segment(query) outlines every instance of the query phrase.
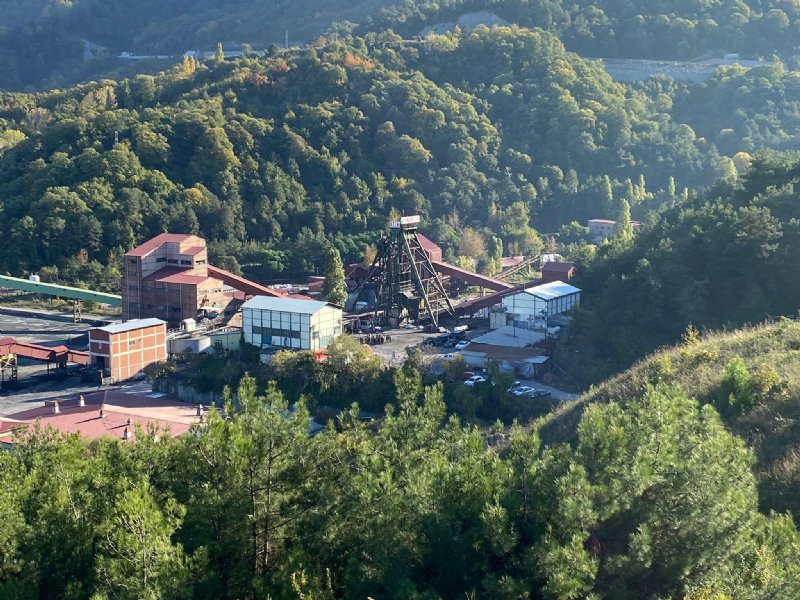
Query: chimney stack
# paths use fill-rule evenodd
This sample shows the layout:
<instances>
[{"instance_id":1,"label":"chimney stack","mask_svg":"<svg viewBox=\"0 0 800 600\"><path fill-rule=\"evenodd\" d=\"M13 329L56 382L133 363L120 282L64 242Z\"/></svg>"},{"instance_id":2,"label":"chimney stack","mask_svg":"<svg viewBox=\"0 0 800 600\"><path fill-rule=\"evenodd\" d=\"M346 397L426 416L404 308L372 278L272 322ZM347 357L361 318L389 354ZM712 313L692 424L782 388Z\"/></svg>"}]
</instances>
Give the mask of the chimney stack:
<instances>
[{"instance_id":1,"label":"chimney stack","mask_svg":"<svg viewBox=\"0 0 800 600\"><path fill-rule=\"evenodd\" d=\"M204 411L202 403L200 403L199 405L198 403L196 415L198 416L202 416L204 413Z\"/></svg>"},{"instance_id":2,"label":"chimney stack","mask_svg":"<svg viewBox=\"0 0 800 600\"><path fill-rule=\"evenodd\" d=\"M127 420L127 425L130 426L132 425L132 420L129 416Z\"/></svg>"},{"instance_id":3,"label":"chimney stack","mask_svg":"<svg viewBox=\"0 0 800 600\"><path fill-rule=\"evenodd\" d=\"M131 435L128 428L126 427L124 430L122 437L123 440L127 440L130 439Z\"/></svg>"},{"instance_id":4,"label":"chimney stack","mask_svg":"<svg viewBox=\"0 0 800 600\"><path fill-rule=\"evenodd\" d=\"M102 406L99 412L99 418L103 419L105 416L105 412L103 407Z\"/></svg>"},{"instance_id":5,"label":"chimney stack","mask_svg":"<svg viewBox=\"0 0 800 600\"><path fill-rule=\"evenodd\" d=\"M52 414L58 414L60 413L60 409L58 400L56 399L53 404Z\"/></svg>"},{"instance_id":6,"label":"chimney stack","mask_svg":"<svg viewBox=\"0 0 800 600\"><path fill-rule=\"evenodd\" d=\"M79 402L78 406L81 407L85 407L85 400L83 394L79 395Z\"/></svg>"}]
</instances>

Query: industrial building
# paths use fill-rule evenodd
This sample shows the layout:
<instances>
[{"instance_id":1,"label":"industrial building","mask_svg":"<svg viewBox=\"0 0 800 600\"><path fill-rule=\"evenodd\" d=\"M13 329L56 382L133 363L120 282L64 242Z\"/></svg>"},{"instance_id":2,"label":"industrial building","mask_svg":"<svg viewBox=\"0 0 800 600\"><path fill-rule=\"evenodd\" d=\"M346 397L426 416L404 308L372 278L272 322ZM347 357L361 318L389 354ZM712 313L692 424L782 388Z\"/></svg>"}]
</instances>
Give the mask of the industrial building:
<instances>
[{"instance_id":1,"label":"industrial building","mask_svg":"<svg viewBox=\"0 0 800 600\"><path fill-rule=\"evenodd\" d=\"M490 328L495 329L509 325L514 325L518 327L533 329L537 328L537 322L545 326L547 319L566 312L580 305L581 290L569 284L559 281L556 281L528 288L506 295L501 302L490 314Z\"/></svg>"},{"instance_id":2,"label":"industrial building","mask_svg":"<svg viewBox=\"0 0 800 600\"><path fill-rule=\"evenodd\" d=\"M171 327L175 327L184 319L202 317L214 318L220 315L232 314L238 306L233 289L251 295L258 294L281 297L282 293L259 285L209 264L205 239L192 235L165 233L157 236L125 254L122 288L122 320L149 318L163 319Z\"/></svg>"},{"instance_id":3,"label":"industrial building","mask_svg":"<svg viewBox=\"0 0 800 600\"><path fill-rule=\"evenodd\" d=\"M418 231L421 221L419 214L401 217L388 223L388 234L379 242L377 255L366 275L360 281L357 291L348 298L348 309L372 311L376 316L380 313L392 327L406 320L417 322L429 320L436 325L441 313L455 314L455 307L450 299L471 285L495 291L512 289L513 285L497 279L472 272L444 262L441 248Z\"/></svg>"},{"instance_id":4,"label":"industrial building","mask_svg":"<svg viewBox=\"0 0 800 600\"><path fill-rule=\"evenodd\" d=\"M605 238L610 238L613 234L616 221L607 219L590 219L587 223L589 230L590 237L595 241L600 241ZM637 221L631 221L632 230L637 231L641 228L641 222Z\"/></svg>"},{"instance_id":5,"label":"industrial building","mask_svg":"<svg viewBox=\"0 0 800 600\"><path fill-rule=\"evenodd\" d=\"M560 281L565 283L569 283L575 275L576 267L574 263L570 262L564 262L548 261L543 264L542 269L542 283L548 283L556 281Z\"/></svg>"},{"instance_id":6,"label":"industrial building","mask_svg":"<svg viewBox=\"0 0 800 600\"><path fill-rule=\"evenodd\" d=\"M305 350L318 350L327 348L331 341L342 332L342 308L328 303L319 301L258 296L245 303L242 307L243 334L245 342L261 348L270 347Z\"/></svg>"},{"instance_id":7,"label":"industrial building","mask_svg":"<svg viewBox=\"0 0 800 600\"><path fill-rule=\"evenodd\" d=\"M136 320L89 329L89 352L92 364L100 370L103 379L113 382L125 381L141 372L145 367L167 360L166 323L161 319L151 318Z\"/></svg>"}]
</instances>

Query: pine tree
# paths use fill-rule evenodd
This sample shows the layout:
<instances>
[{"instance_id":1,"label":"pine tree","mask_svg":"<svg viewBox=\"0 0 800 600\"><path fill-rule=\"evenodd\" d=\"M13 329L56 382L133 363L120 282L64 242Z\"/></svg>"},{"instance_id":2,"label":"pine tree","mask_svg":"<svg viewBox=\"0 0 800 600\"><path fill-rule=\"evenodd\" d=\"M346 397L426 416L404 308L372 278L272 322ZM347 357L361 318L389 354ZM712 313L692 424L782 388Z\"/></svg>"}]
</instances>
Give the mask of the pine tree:
<instances>
[{"instance_id":1,"label":"pine tree","mask_svg":"<svg viewBox=\"0 0 800 600\"><path fill-rule=\"evenodd\" d=\"M620 208L614 229L614 237L621 239L630 239L633 234L630 209L630 205L628 201L623 198L620 204Z\"/></svg>"},{"instance_id":2,"label":"pine tree","mask_svg":"<svg viewBox=\"0 0 800 600\"><path fill-rule=\"evenodd\" d=\"M327 301L339 305L344 305L347 298L347 294L344 269L339 251L335 247L330 247L327 253L325 269L325 280L322 291L323 298Z\"/></svg>"},{"instance_id":3,"label":"pine tree","mask_svg":"<svg viewBox=\"0 0 800 600\"><path fill-rule=\"evenodd\" d=\"M214 57L216 63L218 63L218 64L223 62L225 58L222 43L218 42Z\"/></svg>"}]
</instances>

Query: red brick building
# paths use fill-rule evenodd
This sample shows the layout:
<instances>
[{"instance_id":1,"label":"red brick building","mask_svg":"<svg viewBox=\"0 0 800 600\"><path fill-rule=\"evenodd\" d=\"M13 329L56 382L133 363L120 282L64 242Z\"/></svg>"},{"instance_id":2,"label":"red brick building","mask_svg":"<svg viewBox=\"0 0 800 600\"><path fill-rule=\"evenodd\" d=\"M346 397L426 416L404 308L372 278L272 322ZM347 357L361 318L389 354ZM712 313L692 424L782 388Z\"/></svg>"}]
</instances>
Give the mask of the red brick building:
<instances>
[{"instance_id":1,"label":"red brick building","mask_svg":"<svg viewBox=\"0 0 800 600\"><path fill-rule=\"evenodd\" d=\"M127 380L139 373L146 367L166 360L167 356L166 333L166 323L160 319L149 318L89 329L89 351L92 364L103 371L103 377L109 377L115 382Z\"/></svg>"},{"instance_id":2,"label":"red brick building","mask_svg":"<svg viewBox=\"0 0 800 600\"><path fill-rule=\"evenodd\" d=\"M125 254L122 293L123 320L149 318L157 318L165 321L171 326L176 326L184 318L196 318L199 312L223 313L233 300L232 296L223 292L223 280L209 276L208 259L205 239L192 235L163 233Z\"/></svg>"}]
</instances>

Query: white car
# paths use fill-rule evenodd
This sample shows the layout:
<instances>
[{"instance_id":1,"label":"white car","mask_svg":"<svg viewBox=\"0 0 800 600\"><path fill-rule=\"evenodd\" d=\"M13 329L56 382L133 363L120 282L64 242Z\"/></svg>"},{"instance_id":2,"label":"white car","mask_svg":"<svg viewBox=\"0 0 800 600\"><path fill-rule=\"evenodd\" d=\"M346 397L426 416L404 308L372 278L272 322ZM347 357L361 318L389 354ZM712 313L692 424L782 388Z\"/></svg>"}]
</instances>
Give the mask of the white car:
<instances>
[{"instance_id":1,"label":"white car","mask_svg":"<svg viewBox=\"0 0 800 600\"><path fill-rule=\"evenodd\" d=\"M454 350L459 351L464 350L470 343L471 342L464 340L466 341L461 341L457 343L454 347Z\"/></svg>"},{"instance_id":2,"label":"white car","mask_svg":"<svg viewBox=\"0 0 800 600\"><path fill-rule=\"evenodd\" d=\"M464 385L468 386L469 387L474 387L476 383L486 382L485 381L487 380L483 376L477 375L471 377L464 381Z\"/></svg>"},{"instance_id":3,"label":"white car","mask_svg":"<svg viewBox=\"0 0 800 600\"><path fill-rule=\"evenodd\" d=\"M518 386L511 391L512 394L516 396L520 396L527 395L535 389L528 386Z\"/></svg>"}]
</instances>

